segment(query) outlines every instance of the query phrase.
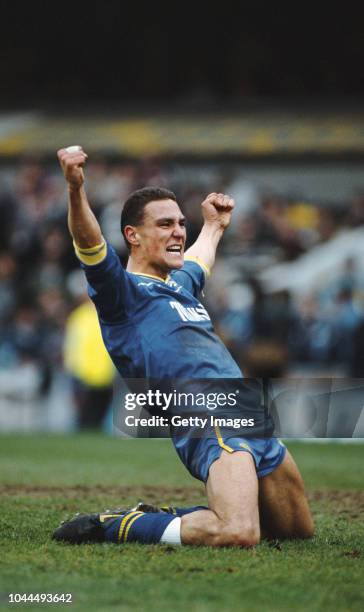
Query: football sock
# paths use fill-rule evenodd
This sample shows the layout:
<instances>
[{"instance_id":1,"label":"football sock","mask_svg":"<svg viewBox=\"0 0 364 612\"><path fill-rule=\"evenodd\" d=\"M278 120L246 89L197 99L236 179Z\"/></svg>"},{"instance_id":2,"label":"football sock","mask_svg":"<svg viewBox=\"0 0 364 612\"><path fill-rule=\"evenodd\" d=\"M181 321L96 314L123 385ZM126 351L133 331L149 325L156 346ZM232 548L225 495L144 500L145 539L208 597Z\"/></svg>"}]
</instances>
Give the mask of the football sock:
<instances>
[{"instance_id":1,"label":"football sock","mask_svg":"<svg viewBox=\"0 0 364 612\"><path fill-rule=\"evenodd\" d=\"M161 510L163 510L172 514L178 517L181 517L187 514L200 510L208 510L207 506L203 506L199 505L200 506L194 506L185 508L175 507L161 507Z\"/></svg>"},{"instance_id":2,"label":"football sock","mask_svg":"<svg viewBox=\"0 0 364 612\"><path fill-rule=\"evenodd\" d=\"M162 512L156 513L150 512L146 513L138 511L131 511L123 515L106 520L104 524L105 541L114 543L137 542L148 544L160 543L160 541L177 544L181 543L180 538L180 518L173 515ZM173 528L166 530L172 522L174 522ZM161 538L168 530L164 539Z\"/></svg>"}]
</instances>

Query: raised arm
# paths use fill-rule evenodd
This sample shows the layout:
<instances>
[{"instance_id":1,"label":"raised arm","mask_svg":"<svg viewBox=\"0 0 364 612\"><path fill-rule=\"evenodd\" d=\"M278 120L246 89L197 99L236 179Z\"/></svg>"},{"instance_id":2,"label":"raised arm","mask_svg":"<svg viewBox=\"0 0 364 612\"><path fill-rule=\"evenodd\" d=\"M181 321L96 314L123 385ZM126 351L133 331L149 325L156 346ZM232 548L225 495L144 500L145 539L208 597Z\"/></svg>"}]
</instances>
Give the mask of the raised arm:
<instances>
[{"instance_id":1,"label":"raised arm","mask_svg":"<svg viewBox=\"0 0 364 612\"><path fill-rule=\"evenodd\" d=\"M58 158L68 185L69 202L68 219L68 227L76 245L82 249L88 249L100 245L103 241L100 227L90 207L84 187L84 177L83 168L87 159L87 154L80 148L70 147L65 149L60 149L57 153Z\"/></svg>"},{"instance_id":2,"label":"raised arm","mask_svg":"<svg viewBox=\"0 0 364 612\"><path fill-rule=\"evenodd\" d=\"M216 249L224 231L230 223L235 201L227 195L214 193L210 193L202 204L202 212L204 220L204 224L200 233L196 241L185 253L186 258L190 257L198 259L211 269L215 261Z\"/></svg>"}]
</instances>

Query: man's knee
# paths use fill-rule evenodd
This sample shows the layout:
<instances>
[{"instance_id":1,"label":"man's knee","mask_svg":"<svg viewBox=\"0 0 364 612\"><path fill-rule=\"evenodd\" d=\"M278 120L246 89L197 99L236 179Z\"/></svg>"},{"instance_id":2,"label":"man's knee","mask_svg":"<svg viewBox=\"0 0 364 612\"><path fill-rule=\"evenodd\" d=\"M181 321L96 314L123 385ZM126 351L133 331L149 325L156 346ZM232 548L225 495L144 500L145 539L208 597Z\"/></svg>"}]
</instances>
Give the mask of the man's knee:
<instances>
[{"instance_id":1,"label":"man's knee","mask_svg":"<svg viewBox=\"0 0 364 612\"><path fill-rule=\"evenodd\" d=\"M243 522L235 521L237 522L230 522L221 524L216 535L216 546L251 547L257 545L260 541L260 531L259 527L253 523L245 521Z\"/></svg>"}]
</instances>

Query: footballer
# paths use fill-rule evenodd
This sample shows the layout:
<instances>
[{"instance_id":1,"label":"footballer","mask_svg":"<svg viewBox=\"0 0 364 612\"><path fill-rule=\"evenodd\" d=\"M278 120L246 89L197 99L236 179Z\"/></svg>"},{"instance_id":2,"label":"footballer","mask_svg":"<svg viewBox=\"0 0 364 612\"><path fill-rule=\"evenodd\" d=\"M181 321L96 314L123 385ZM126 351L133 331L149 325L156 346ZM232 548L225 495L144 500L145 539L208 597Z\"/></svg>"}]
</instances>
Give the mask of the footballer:
<instances>
[{"instance_id":1,"label":"footballer","mask_svg":"<svg viewBox=\"0 0 364 612\"><path fill-rule=\"evenodd\" d=\"M104 240L98 223L90 207L84 186L84 167L88 155L79 147L58 150L58 158L68 185L69 201L68 223L77 255L86 274L91 298L95 304L105 345L122 378L210 379L233 380L242 385L243 373L214 331L209 315L199 300L206 278L214 263L217 246L231 219L235 202L227 195L211 192L202 203L203 228L195 243L185 251L186 235L185 218L172 192L164 188L147 187L133 192L124 204L121 217L121 230L129 251L129 259L125 270L112 246ZM175 508L161 508L140 504L133 509L78 516L62 524L54 533L54 539L73 543L92 542L128 542L250 547L259 544L261 537L286 538L307 538L312 536L314 528L301 476L291 455L282 443L273 437L244 438L237 433L228 435L216 428L204 435L195 436L188 432L184 435L172 437L177 453L191 474L205 483L209 507Z\"/></svg>"}]
</instances>

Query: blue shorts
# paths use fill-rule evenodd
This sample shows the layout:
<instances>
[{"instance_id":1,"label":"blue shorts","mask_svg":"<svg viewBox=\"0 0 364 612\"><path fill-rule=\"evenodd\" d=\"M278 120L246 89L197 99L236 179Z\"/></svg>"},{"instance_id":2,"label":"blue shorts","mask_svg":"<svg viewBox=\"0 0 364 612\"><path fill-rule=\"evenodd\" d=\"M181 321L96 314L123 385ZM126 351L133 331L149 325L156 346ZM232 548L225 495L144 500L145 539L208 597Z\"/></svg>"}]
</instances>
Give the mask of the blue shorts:
<instances>
[{"instance_id":1,"label":"blue shorts","mask_svg":"<svg viewBox=\"0 0 364 612\"><path fill-rule=\"evenodd\" d=\"M232 437L223 438L219 430L215 430L215 435L198 438L181 437L179 436L172 439L177 452L181 460L190 473L196 478L206 483L209 473L210 465L220 457L223 450L232 453L238 451L250 452L254 460L258 479L270 473L282 463L286 453L286 448L284 444L276 438L254 438Z\"/></svg>"}]
</instances>

